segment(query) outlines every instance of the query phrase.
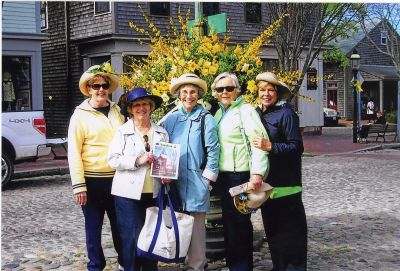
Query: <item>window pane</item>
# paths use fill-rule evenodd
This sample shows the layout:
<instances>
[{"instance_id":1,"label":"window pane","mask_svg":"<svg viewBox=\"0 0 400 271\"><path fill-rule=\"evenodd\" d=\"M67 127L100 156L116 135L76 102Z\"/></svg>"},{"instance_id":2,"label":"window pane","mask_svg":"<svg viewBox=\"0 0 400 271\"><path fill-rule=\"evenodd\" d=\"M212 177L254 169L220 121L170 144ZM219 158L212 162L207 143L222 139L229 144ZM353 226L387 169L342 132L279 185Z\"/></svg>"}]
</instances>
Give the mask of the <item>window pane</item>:
<instances>
[{"instance_id":1,"label":"window pane","mask_svg":"<svg viewBox=\"0 0 400 271\"><path fill-rule=\"evenodd\" d=\"M317 88L317 70L314 68L309 68L307 72L307 89L310 90L316 90Z\"/></svg>"},{"instance_id":2,"label":"window pane","mask_svg":"<svg viewBox=\"0 0 400 271\"><path fill-rule=\"evenodd\" d=\"M264 71L268 71L272 72L278 70L279 66L279 64L278 59L263 59L263 65L262 67Z\"/></svg>"},{"instance_id":3,"label":"window pane","mask_svg":"<svg viewBox=\"0 0 400 271\"><path fill-rule=\"evenodd\" d=\"M32 86L31 81L31 58L22 56L3 56L2 59L3 63L2 64L2 111L18 111L31 110L31 90Z\"/></svg>"},{"instance_id":4,"label":"window pane","mask_svg":"<svg viewBox=\"0 0 400 271\"><path fill-rule=\"evenodd\" d=\"M204 2L203 5L203 13L205 17L218 14L219 12L219 3L217 2Z\"/></svg>"},{"instance_id":5,"label":"window pane","mask_svg":"<svg viewBox=\"0 0 400 271\"><path fill-rule=\"evenodd\" d=\"M249 23L261 23L261 3L246 3L245 6L245 12L246 22Z\"/></svg>"},{"instance_id":6,"label":"window pane","mask_svg":"<svg viewBox=\"0 0 400 271\"><path fill-rule=\"evenodd\" d=\"M157 2L151 2L150 5L150 13L151 15L168 16L170 15L170 5L169 3Z\"/></svg>"},{"instance_id":7,"label":"window pane","mask_svg":"<svg viewBox=\"0 0 400 271\"><path fill-rule=\"evenodd\" d=\"M94 2L95 6L95 14L99 14L109 12L110 10L110 2Z\"/></svg>"}]
</instances>

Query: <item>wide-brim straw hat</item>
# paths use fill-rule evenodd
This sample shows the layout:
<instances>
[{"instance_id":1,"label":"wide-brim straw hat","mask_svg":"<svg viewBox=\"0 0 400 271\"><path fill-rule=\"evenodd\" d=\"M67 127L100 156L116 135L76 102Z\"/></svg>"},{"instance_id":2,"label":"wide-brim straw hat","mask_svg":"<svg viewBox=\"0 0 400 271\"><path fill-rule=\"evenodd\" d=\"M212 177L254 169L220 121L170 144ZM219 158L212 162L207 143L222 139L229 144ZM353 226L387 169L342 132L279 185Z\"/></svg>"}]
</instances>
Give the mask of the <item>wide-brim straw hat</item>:
<instances>
[{"instance_id":1,"label":"wide-brim straw hat","mask_svg":"<svg viewBox=\"0 0 400 271\"><path fill-rule=\"evenodd\" d=\"M155 105L155 106L154 110L160 107L163 101L163 100L160 96L154 95L153 95L150 93L144 88L143 88L137 87L139 88L135 88L128 92L127 97L127 102L126 106L129 107L130 104L135 101L139 99L147 98L153 101Z\"/></svg>"},{"instance_id":2,"label":"wide-brim straw hat","mask_svg":"<svg viewBox=\"0 0 400 271\"><path fill-rule=\"evenodd\" d=\"M170 91L174 96L178 95L177 91L179 87L186 84L190 84L198 86L202 91L201 94L199 91L199 96L202 97L207 90L207 85L206 81L205 81L200 78L195 74L190 73L186 73L177 78L172 78L171 81L170 87Z\"/></svg>"},{"instance_id":3,"label":"wide-brim straw hat","mask_svg":"<svg viewBox=\"0 0 400 271\"><path fill-rule=\"evenodd\" d=\"M251 213L261 206L269 197L272 192L272 186L266 183L263 183L260 189L256 190L258 191L251 190L246 193L242 193L233 197L234 204L236 208L239 212L243 214L247 214Z\"/></svg>"},{"instance_id":4,"label":"wide-brim straw hat","mask_svg":"<svg viewBox=\"0 0 400 271\"><path fill-rule=\"evenodd\" d=\"M113 93L118 87L119 82L119 78L117 75L107 72L109 71L103 70L99 70L101 67L101 65L93 65L95 66L91 66L88 70L83 73L79 81L79 87L81 92L86 96L91 96L88 92L87 86L87 82L97 75L107 76L110 80L109 94Z\"/></svg>"},{"instance_id":5,"label":"wide-brim straw hat","mask_svg":"<svg viewBox=\"0 0 400 271\"><path fill-rule=\"evenodd\" d=\"M279 99L285 99L290 98L291 94L291 92L289 88L284 82L280 81L276 75L274 73L270 72L263 72L265 73L258 74L256 78L256 83L258 83L260 81L264 81L272 84L277 86L278 91Z\"/></svg>"}]
</instances>

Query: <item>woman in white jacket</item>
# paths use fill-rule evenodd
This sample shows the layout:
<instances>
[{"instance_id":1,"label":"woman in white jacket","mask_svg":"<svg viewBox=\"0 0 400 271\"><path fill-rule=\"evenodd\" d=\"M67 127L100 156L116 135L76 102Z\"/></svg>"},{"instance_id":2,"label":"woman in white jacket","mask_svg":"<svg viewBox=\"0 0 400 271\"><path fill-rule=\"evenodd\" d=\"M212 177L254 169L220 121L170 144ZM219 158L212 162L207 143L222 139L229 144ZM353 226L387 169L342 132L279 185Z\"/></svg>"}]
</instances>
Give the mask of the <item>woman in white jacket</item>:
<instances>
[{"instance_id":1,"label":"woman in white jacket","mask_svg":"<svg viewBox=\"0 0 400 271\"><path fill-rule=\"evenodd\" d=\"M118 129L110 145L109 152L109 165L116 170L114 178L111 192L114 196L118 229L119 229L123 259L124 271L153 271L157 270L157 262L135 256L137 241L140 231L144 224L146 208L151 206L155 206L155 198L157 197L160 187L160 179L154 178L150 176L150 166L153 160L151 146L160 141L168 142L169 138L165 129L151 122L150 113L160 106L162 102L161 97L148 94L147 90L143 88L135 88L128 93L127 100L127 111L131 118L123 125ZM165 183L169 180L161 180Z\"/></svg>"}]
</instances>

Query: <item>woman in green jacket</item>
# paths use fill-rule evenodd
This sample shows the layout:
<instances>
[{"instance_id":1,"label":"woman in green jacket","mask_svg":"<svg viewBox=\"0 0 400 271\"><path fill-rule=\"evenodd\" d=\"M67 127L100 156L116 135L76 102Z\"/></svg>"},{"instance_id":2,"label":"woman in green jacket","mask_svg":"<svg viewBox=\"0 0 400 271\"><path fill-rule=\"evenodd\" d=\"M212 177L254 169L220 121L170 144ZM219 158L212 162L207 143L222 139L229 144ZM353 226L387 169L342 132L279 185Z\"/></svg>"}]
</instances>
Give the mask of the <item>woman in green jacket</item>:
<instances>
[{"instance_id":1,"label":"woman in green jacket","mask_svg":"<svg viewBox=\"0 0 400 271\"><path fill-rule=\"evenodd\" d=\"M219 101L220 109L216 112L215 119L218 126L218 135L221 147L219 165L219 174L217 182L218 189L221 195L223 223L224 227L225 247L226 261L230 271L253 271L252 243L253 237L253 230L250 218L251 214L243 215L235 208L232 197L228 192L230 188L250 181L250 185L255 189L260 188L264 178L268 172L269 165L267 152L253 147L250 143L255 136L263 136L268 139L268 136L259 117L255 109L244 101L244 97L240 95L241 89L237 77L233 74L225 72L217 76L211 87L214 95Z\"/></svg>"}]
</instances>

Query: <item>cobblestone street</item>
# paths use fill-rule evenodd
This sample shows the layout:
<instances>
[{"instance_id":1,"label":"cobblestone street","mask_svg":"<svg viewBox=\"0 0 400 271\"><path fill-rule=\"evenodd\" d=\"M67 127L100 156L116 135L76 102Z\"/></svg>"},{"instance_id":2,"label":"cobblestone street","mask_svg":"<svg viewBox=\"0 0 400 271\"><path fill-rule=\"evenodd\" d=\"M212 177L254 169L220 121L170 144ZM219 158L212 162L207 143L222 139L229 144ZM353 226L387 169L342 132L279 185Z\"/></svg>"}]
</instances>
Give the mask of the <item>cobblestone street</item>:
<instances>
[{"instance_id":1,"label":"cobblestone street","mask_svg":"<svg viewBox=\"0 0 400 271\"><path fill-rule=\"evenodd\" d=\"M309 270L400 270L400 196L400 150L389 150L330 156L309 156L303 158L303 180L304 190L303 195L309 227L309 254L308 258ZM31 178L12 181L8 189L2 192L2 253L1 257L3 270L86 270L85 244L83 216L79 207L74 203L70 186L69 175ZM254 254L255 270L270 270L272 266L269 258L267 244L263 244ZM107 270L116 270L116 256L112 246L109 226L107 222L103 242L106 247L105 253L108 260ZM253 217L255 231L262 230L260 215L256 213ZM226 270L222 261L209 264L209 270ZM181 270L176 267L164 267L159 270Z\"/></svg>"}]
</instances>

